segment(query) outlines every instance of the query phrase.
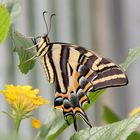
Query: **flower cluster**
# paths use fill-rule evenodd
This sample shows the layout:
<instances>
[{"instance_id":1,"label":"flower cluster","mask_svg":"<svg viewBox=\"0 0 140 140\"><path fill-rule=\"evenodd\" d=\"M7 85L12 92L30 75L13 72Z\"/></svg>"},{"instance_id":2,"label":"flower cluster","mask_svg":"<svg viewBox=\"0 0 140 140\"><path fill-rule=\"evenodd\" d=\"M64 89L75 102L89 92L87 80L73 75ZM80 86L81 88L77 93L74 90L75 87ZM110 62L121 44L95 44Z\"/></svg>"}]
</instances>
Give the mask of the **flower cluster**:
<instances>
[{"instance_id":1,"label":"flower cluster","mask_svg":"<svg viewBox=\"0 0 140 140\"><path fill-rule=\"evenodd\" d=\"M12 112L13 117L18 114L20 114L21 117L22 115L22 119L27 118L27 115L32 111L40 106L44 104L48 104L49 102L41 97L42 96L38 96L39 90L37 89L32 89L32 87L27 85L23 86L6 85L6 89L5 90L1 90L1 92L4 96L6 99L8 103L11 107L13 111L13 114Z\"/></svg>"},{"instance_id":2,"label":"flower cluster","mask_svg":"<svg viewBox=\"0 0 140 140\"><path fill-rule=\"evenodd\" d=\"M32 119L32 126L35 128L40 128L41 124L41 121L37 119L36 119L29 113L32 111L42 105L50 103L48 101L44 99L40 96L38 96L39 90L37 89L32 89L32 87L27 85L23 86L6 85L6 89L0 91L4 96L8 103L12 109L12 113L4 112L5 113L13 119L15 123L14 138L12 139L18 139L18 133L20 125L20 124L23 119L30 118Z\"/></svg>"}]
</instances>

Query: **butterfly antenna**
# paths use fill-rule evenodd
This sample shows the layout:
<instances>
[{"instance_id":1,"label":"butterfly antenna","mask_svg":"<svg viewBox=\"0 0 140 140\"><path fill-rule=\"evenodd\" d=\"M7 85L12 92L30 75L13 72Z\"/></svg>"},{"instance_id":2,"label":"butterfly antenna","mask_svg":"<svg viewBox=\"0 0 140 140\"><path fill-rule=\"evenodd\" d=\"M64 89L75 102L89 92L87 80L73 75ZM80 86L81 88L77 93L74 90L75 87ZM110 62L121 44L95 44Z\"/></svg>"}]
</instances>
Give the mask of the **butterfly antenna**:
<instances>
[{"instance_id":1,"label":"butterfly antenna","mask_svg":"<svg viewBox=\"0 0 140 140\"><path fill-rule=\"evenodd\" d=\"M57 15L53 14L50 16L50 23L49 30L47 34L48 35L51 29L52 22L52 18Z\"/></svg>"},{"instance_id":2,"label":"butterfly antenna","mask_svg":"<svg viewBox=\"0 0 140 140\"><path fill-rule=\"evenodd\" d=\"M47 35L49 31L48 26L46 20L46 16L45 16L47 13L47 11L44 11L43 13L43 17L46 27L47 31Z\"/></svg>"}]
</instances>

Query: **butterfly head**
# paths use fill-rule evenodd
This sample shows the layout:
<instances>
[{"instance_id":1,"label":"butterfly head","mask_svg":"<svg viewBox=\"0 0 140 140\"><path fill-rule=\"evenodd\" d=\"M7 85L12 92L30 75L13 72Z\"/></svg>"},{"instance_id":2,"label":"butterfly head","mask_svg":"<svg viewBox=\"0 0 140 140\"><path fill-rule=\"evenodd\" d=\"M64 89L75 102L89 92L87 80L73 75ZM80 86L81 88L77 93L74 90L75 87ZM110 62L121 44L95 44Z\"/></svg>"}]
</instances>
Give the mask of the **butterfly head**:
<instances>
[{"instance_id":1,"label":"butterfly head","mask_svg":"<svg viewBox=\"0 0 140 140\"><path fill-rule=\"evenodd\" d=\"M49 34L43 34L43 35L35 38L34 41L35 39L34 43L36 47L37 55L38 56L45 56L43 55L47 52L49 43L50 41L48 35Z\"/></svg>"},{"instance_id":2,"label":"butterfly head","mask_svg":"<svg viewBox=\"0 0 140 140\"><path fill-rule=\"evenodd\" d=\"M50 41L50 38L49 40L48 34L44 33L41 38L42 42L46 42L47 45Z\"/></svg>"},{"instance_id":3,"label":"butterfly head","mask_svg":"<svg viewBox=\"0 0 140 140\"><path fill-rule=\"evenodd\" d=\"M50 23L49 27L46 21L46 17L47 11L44 11L43 13L43 17L46 27L47 33L45 33L41 36L39 36L35 38L34 38L33 42L36 46L36 51L37 49L38 55L36 56L40 56L40 52L39 54L40 50L42 53L44 49L45 51L45 47L46 49L50 41L48 36L50 32L51 28L51 22L52 24L51 20L52 22L52 17L56 15L55 14L51 14L50 19ZM40 41L36 41L39 39L40 39Z\"/></svg>"}]
</instances>

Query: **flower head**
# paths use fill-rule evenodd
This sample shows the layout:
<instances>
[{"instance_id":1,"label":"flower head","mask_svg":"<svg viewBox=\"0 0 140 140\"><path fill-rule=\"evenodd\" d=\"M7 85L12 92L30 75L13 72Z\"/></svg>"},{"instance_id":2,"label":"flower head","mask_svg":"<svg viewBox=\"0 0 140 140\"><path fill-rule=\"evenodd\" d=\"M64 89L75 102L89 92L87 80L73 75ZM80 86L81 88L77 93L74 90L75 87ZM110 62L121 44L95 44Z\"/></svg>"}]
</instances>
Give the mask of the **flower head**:
<instances>
[{"instance_id":1,"label":"flower head","mask_svg":"<svg viewBox=\"0 0 140 140\"><path fill-rule=\"evenodd\" d=\"M27 85L23 86L6 85L6 89L5 90L1 90L2 95L3 94L6 99L8 103L11 107L13 111L13 114L21 113L19 114L23 117L21 118L26 118L26 115L35 109L44 104L48 104L49 102L41 97L42 96L38 96L39 90L37 89L32 89L32 87Z\"/></svg>"},{"instance_id":2,"label":"flower head","mask_svg":"<svg viewBox=\"0 0 140 140\"><path fill-rule=\"evenodd\" d=\"M42 96L38 96L39 90L37 89L32 89L32 87L27 85L23 86L6 85L6 89L4 90L0 90L0 91L4 96L6 99L8 103L11 107L12 109L12 113L4 112L5 113L13 119L15 123L14 139L17 139L17 136L20 124L23 119L28 118L33 118L32 114L31 116L30 113L30 112L42 105L44 104L48 104L49 102L41 97ZM32 121L32 126L36 128L39 128L41 126L41 122L38 120L36 119Z\"/></svg>"}]
</instances>

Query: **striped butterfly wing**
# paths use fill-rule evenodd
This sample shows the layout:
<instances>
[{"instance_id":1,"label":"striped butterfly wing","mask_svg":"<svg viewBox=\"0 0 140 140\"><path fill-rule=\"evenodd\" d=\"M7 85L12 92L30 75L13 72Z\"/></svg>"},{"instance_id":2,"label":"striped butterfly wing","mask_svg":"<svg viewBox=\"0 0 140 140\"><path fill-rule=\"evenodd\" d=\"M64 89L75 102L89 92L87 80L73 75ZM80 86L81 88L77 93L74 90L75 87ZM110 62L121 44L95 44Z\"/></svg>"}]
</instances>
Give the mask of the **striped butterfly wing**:
<instances>
[{"instance_id":1,"label":"striped butterfly wing","mask_svg":"<svg viewBox=\"0 0 140 140\"><path fill-rule=\"evenodd\" d=\"M54 107L63 111L65 120L67 121L67 116L72 115L74 122L74 126L77 131L76 119L76 115L79 114L84 121L91 127L91 125L86 114L85 113L82 107L84 103L89 103L88 95L87 95L89 91L92 91L100 89L115 86L127 85L128 81L126 76L119 66L118 66L110 60L102 57L93 52L79 46L69 44L61 43L48 43L48 45L44 38L44 41L43 38L39 45L37 51L38 55L41 59L43 66L49 82L51 83L55 83L56 87L56 91L54 103Z\"/></svg>"},{"instance_id":2,"label":"striped butterfly wing","mask_svg":"<svg viewBox=\"0 0 140 140\"><path fill-rule=\"evenodd\" d=\"M116 86L126 85L128 82L127 76L125 74L121 68L110 60L106 58L100 56L94 52L93 51L89 51L84 48L80 47L77 47L74 49L79 50L80 54L80 56L78 60L77 72L80 73L80 77L83 77L79 79L79 83L80 85L80 80L83 79L82 81L86 81L84 90L87 92L91 91L92 90L94 91L99 89Z\"/></svg>"},{"instance_id":3,"label":"striped butterfly wing","mask_svg":"<svg viewBox=\"0 0 140 140\"><path fill-rule=\"evenodd\" d=\"M69 80L69 86L70 90L68 90L69 96L65 105L65 102L62 103L63 107L64 115L67 116L72 114L74 119L76 114L79 114L86 123L90 126L91 126L87 117L82 107L84 103L88 103L90 102L88 98L87 93L92 90L93 91L103 88L107 88L108 87L125 85L129 82L128 81L126 76L120 67L113 63L111 60L101 57L95 53L91 51L89 51L84 48L77 46L71 45L73 46L68 45L70 46L63 46L61 47L65 50L69 50L69 56L67 60ZM75 122L75 129L77 129L76 123L76 119ZM63 61L60 61L60 65L61 63ZM61 101L64 98L62 97ZM65 55L65 52L64 54L61 55Z\"/></svg>"}]
</instances>

